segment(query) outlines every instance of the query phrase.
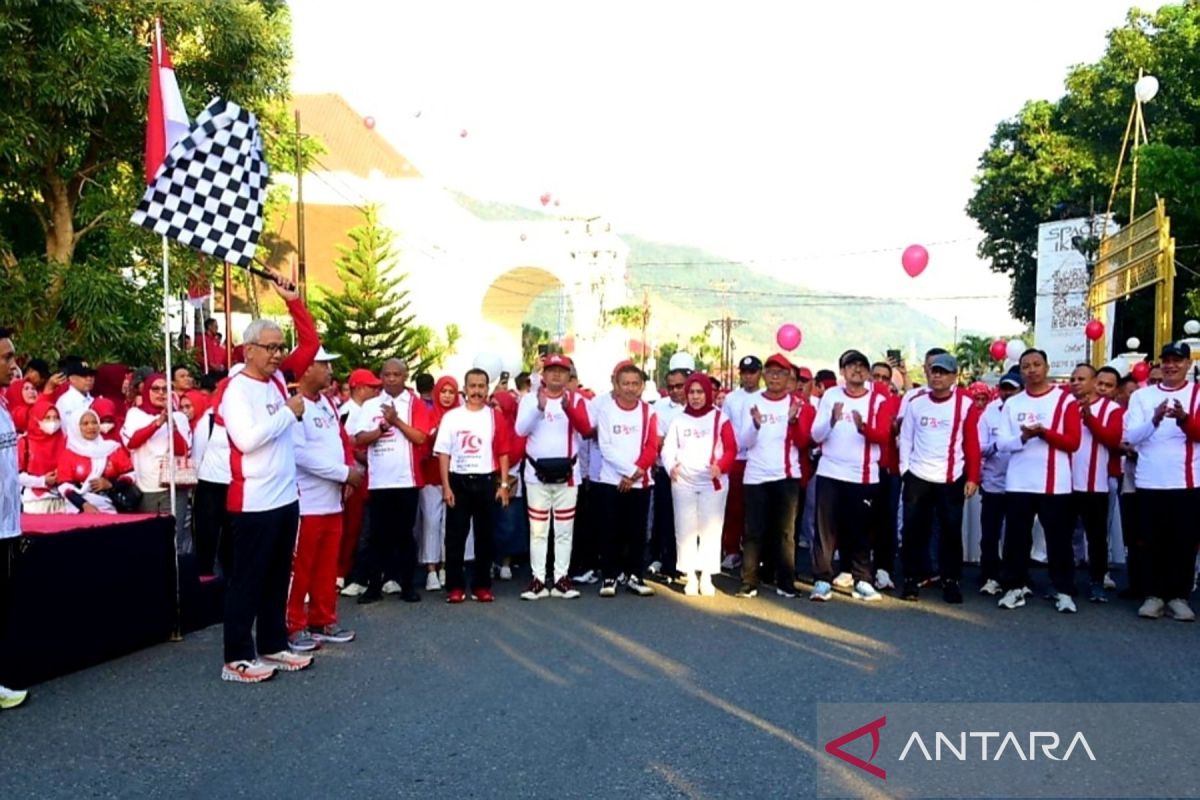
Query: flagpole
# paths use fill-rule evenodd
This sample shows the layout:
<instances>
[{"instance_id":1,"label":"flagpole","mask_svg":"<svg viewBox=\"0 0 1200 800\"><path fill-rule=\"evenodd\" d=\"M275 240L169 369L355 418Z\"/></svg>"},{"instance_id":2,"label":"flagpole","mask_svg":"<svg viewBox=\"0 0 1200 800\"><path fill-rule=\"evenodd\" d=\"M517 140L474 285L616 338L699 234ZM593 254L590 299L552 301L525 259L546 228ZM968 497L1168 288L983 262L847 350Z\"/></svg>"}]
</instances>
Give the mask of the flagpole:
<instances>
[{"instance_id":1,"label":"flagpole","mask_svg":"<svg viewBox=\"0 0 1200 800\"><path fill-rule=\"evenodd\" d=\"M179 520L177 515L175 485L175 470L173 389L171 383L171 351L169 315L169 250L167 237L163 235L162 241L163 293L165 362L167 390L166 410L168 445L168 486L170 509L172 521L172 550L174 558L175 576L175 629L172 633L171 640L178 641L182 640L181 625L181 585L179 565L179 552L177 532L179 527Z\"/></svg>"},{"instance_id":2,"label":"flagpole","mask_svg":"<svg viewBox=\"0 0 1200 800\"><path fill-rule=\"evenodd\" d=\"M224 305L226 360L227 373L233 369L232 323L231 299L232 295L232 281L230 264L226 261L224 265Z\"/></svg>"}]
</instances>

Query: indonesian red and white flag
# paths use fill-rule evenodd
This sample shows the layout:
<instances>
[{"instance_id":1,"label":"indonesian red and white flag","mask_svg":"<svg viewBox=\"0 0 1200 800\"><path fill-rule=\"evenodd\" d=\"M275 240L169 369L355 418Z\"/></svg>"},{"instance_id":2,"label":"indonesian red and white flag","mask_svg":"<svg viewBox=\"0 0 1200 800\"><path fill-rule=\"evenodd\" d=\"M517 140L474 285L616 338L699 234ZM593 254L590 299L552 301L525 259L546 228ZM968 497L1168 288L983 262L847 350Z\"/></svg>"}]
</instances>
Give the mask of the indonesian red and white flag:
<instances>
[{"instance_id":1,"label":"indonesian red and white flag","mask_svg":"<svg viewBox=\"0 0 1200 800\"><path fill-rule=\"evenodd\" d=\"M151 49L151 65L147 127L145 141L145 176L148 184L152 184L155 176L171 148L190 131L188 117L178 85L169 53L162 36L161 21L156 18Z\"/></svg>"}]
</instances>

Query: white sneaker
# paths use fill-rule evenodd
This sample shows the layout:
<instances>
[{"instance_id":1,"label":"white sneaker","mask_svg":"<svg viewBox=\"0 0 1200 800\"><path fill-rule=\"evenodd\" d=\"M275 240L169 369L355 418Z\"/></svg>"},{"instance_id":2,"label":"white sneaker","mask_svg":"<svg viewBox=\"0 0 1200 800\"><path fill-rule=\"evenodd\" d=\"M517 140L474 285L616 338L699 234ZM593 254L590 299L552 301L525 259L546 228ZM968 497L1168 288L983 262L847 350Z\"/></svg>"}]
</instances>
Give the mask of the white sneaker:
<instances>
[{"instance_id":1,"label":"white sneaker","mask_svg":"<svg viewBox=\"0 0 1200 800\"><path fill-rule=\"evenodd\" d=\"M995 579L988 579L978 592L991 596L996 596L1002 594L1002 587Z\"/></svg>"},{"instance_id":2,"label":"white sneaker","mask_svg":"<svg viewBox=\"0 0 1200 800\"><path fill-rule=\"evenodd\" d=\"M647 572L652 575L658 575L662 570L662 565L661 561L656 560L651 562L647 568Z\"/></svg>"},{"instance_id":3,"label":"white sneaker","mask_svg":"<svg viewBox=\"0 0 1200 800\"><path fill-rule=\"evenodd\" d=\"M440 568L437 572L438 579L440 583L444 585L446 581L446 572L444 568Z\"/></svg>"},{"instance_id":4,"label":"white sneaker","mask_svg":"<svg viewBox=\"0 0 1200 800\"><path fill-rule=\"evenodd\" d=\"M1161 618L1164 614L1164 601L1160 598L1151 596L1147 598L1140 607L1138 611L1138 616L1143 618L1156 619Z\"/></svg>"},{"instance_id":5,"label":"white sneaker","mask_svg":"<svg viewBox=\"0 0 1200 800\"><path fill-rule=\"evenodd\" d=\"M362 595L367 591L367 587L358 583L352 582L344 587L340 592L341 595L347 597L356 597Z\"/></svg>"},{"instance_id":6,"label":"white sneaker","mask_svg":"<svg viewBox=\"0 0 1200 800\"><path fill-rule=\"evenodd\" d=\"M585 585L591 585L596 583L600 580L595 571L589 569L580 575L572 578L572 582Z\"/></svg>"},{"instance_id":7,"label":"white sneaker","mask_svg":"<svg viewBox=\"0 0 1200 800\"><path fill-rule=\"evenodd\" d=\"M853 597L864 602L877 602L882 600L882 597L871 584L866 581L859 581L854 585L853 592Z\"/></svg>"},{"instance_id":8,"label":"white sneaker","mask_svg":"<svg viewBox=\"0 0 1200 800\"><path fill-rule=\"evenodd\" d=\"M440 591L442 588L442 584L436 571L427 572L427 577L425 589L430 592Z\"/></svg>"},{"instance_id":9,"label":"white sneaker","mask_svg":"<svg viewBox=\"0 0 1200 800\"><path fill-rule=\"evenodd\" d=\"M1178 621L1188 622L1195 621L1196 615L1186 600L1179 598L1168 601L1167 606L1171 616Z\"/></svg>"},{"instance_id":10,"label":"white sneaker","mask_svg":"<svg viewBox=\"0 0 1200 800\"><path fill-rule=\"evenodd\" d=\"M699 584L694 573L689 572L685 578L684 595L693 597L699 596Z\"/></svg>"},{"instance_id":11,"label":"white sneaker","mask_svg":"<svg viewBox=\"0 0 1200 800\"><path fill-rule=\"evenodd\" d=\"M335 582L337 590L340 590L344 588L345 584L345 579L342 577L338 577Z\"/></svg>"},{"instance_id":12,"label":"white sneaker","mask_svg":"<svg viewBox=\"0 0 1200 800\"><path fill-rule=\"evenodd\" d=\"M832 582L832 586L838 589L844 590L848 590L852 588L854 584L854 580L850 573L842 572L835 577Z\"/></svg>"},{"instance_id":13,"label":"white sneaker","mask_svg":"<svg viewBox=\"0 0 1200 800\"><path fill-rule=\"evenodd\" d=\"M896 589L895 585L887 571L882 569L878 569L875 578L875 587L880 590L891 589Z\"/></svg>"},{"instance_id":14,"label":"white sneaker","mask_svg":"<svg viewBox=\"0 0 1200 800\"><path fill-rule=\"evenodd\" d=\"M702 596L711 597L716 595L716 590L712 580L712 576L707 573L700 573L699 592Z\"/></svg>"},{"instance_id":15,"label":"white sneaker","mask_svg":"<svg viewBox=\"0 0 1200 800\"><path fill-rule=\"evenodd\" d=\"M631 575L625 583L626 589L630 592L643 597L653 596L655 593L653 589L642 581L637 575Z\"/></svg>"},{"instance_id":16,"label":"white sneaker","mask_svg":"<svg viewBox=\"0 0 1200 800\"><path fill-rule=\"evenodd\" d=\"M512 580L513 576L512 567L504 565L499 568L499 579L505 581Z\"/></svg>"},{"instance_id":17,"label":"white sneaker","mask_svg":"<svg viewBox=\"0 0 1200 800\"><path fill-rule=\"evenodd\" d=\"M400 594L402 590L401 586L395 580L389 580L382 585L382 593L391 595L392 594Z\"/></svg>"},{"instance_id":18,"label":"white sneaker","mask_svg":"<svg viewBox=\"0 0 1200 800\"><path fill-rule=\"evenodd\" d=\"M1068 594L1062 593L1058 593L1055 598L1055 607L1057 612L1064 613L1077 613L1077 609L1073 600Z\"/></svg>"},{"instance_id":19,"label":"white sneaker","mask_svg":"<svg viewBox=\"0 0 1200 800\"><path fill-rule=\"evenodd\" d=\"M266 664L257 660L239 660L239 661L227 663L223 665L221 676L222 681L249 683L257 683L271 679L276 671L276 666L272 664Z\"/></svg>"},{"instance_id":20,"label":"white sneaker","mask_svg":"<svg viewBox=\"0 0 1200 800\"><path fill-rule=\"evenodd\" d=\"M1014 589L1006 592L1002 598L998 601L998 607L1012 610L1017 608L1022 607L1026 604L1026 589Z\"/></svg>"},{"instance_id":21,"label":"white sneaker","mask_svg":"<svg viewBox=\"0 0 1200 800\"><path fill-rule=\"evenodd\" d=\"M1106 572L1103 579L1103 588L1107 590L1113 590L1117 588L1117 584L1109 572Z\"/></svg>"},{"instance_id":22,"label":"white sneaker","mask_svg":"<svg viewBox=\"0 0 1200 800\"><path fill-rule=\"evenodd\" d=\"M26 700L28 695L27 691L12 690L0 684L0 709L11 709L20 705Z\"/></svg>"},{"instance_id":23,"label":"white sneaker","mask_svg":"<svg viewBox=\"0 0 1200 800\"><path fill-rule=\"evenodd\" d=\"M272 654L265 654L260 657L261 663L280 671L291 672L300 671L312 666L314 656L292 652L291 650L286 649Z\"/></svg>"},{"instance_id":24,"label":"white sneaker","mask_svg":"<svg viewBox=\"0 0 1200 800\"><path fill-rule=\"evenodd\" d=\"M735 553L731 553L724 558L720 567L724 570L734 570L740 567L742 559L740 555Z\"/></svg>"}]
</instances>

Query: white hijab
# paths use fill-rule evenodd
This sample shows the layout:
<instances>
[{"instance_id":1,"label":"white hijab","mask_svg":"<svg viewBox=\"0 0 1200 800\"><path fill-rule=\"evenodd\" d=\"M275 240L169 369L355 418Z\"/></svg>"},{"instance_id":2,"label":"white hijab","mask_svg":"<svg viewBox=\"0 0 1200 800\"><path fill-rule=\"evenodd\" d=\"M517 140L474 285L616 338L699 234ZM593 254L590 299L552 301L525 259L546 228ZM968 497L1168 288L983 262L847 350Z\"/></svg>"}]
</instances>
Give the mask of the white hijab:
<instances>
[{"instance_id":1,"label":"white hijab","mask_svg":"<svg viewBox=\"0 0 1200 800\"><path fill-rule=\"evenodd\" d=\"M91 407L86 407L69 415L66 421L65 430L67 438L67 448L75 454L95 460L100 459L106 459L119 447L119 443L105 438L98 432L96 438L90 440L85 438L81 429L81 423L87 415L94 416L99 424L99 417Z\"/></svg>"}]
</instances>

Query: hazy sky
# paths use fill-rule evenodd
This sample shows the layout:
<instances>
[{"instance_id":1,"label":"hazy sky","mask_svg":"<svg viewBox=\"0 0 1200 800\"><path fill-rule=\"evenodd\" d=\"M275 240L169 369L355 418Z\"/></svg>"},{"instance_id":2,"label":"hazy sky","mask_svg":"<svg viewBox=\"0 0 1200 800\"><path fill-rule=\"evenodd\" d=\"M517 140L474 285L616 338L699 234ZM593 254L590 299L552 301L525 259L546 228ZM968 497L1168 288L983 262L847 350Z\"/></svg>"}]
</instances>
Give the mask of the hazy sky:
<instances>
[{"instance_id":1,"label":"hazy sky","mask_svg":"<svg viewBox=\"0 0 1200 800\"><path fill-rule=\"evenodd\" d=\"M762 269L828 291L924 298L919 307L964 326L999 333L1019 329L1007 313L1007 278L993 274L973 254L980 235L964 211L978 157L998 121L1015 114L1026 99L1059 97L1068 66L1100 57L1109 30L1122 24L1129 0L1011 0L1007 2L875 2L809 4L752 0L736 3L609 0L605 2L392 2L293 0L296 93L340 92L432 180L482 197L536 206L543 191L561 198L560 212L603 213L622 231L665 241L704 246L723 258L752 259ZM911 242L929 246L930 268L914 281L901 272L900 251ZM679 267L661 266L664 284Z\"/></svg>"}]
</instances>

